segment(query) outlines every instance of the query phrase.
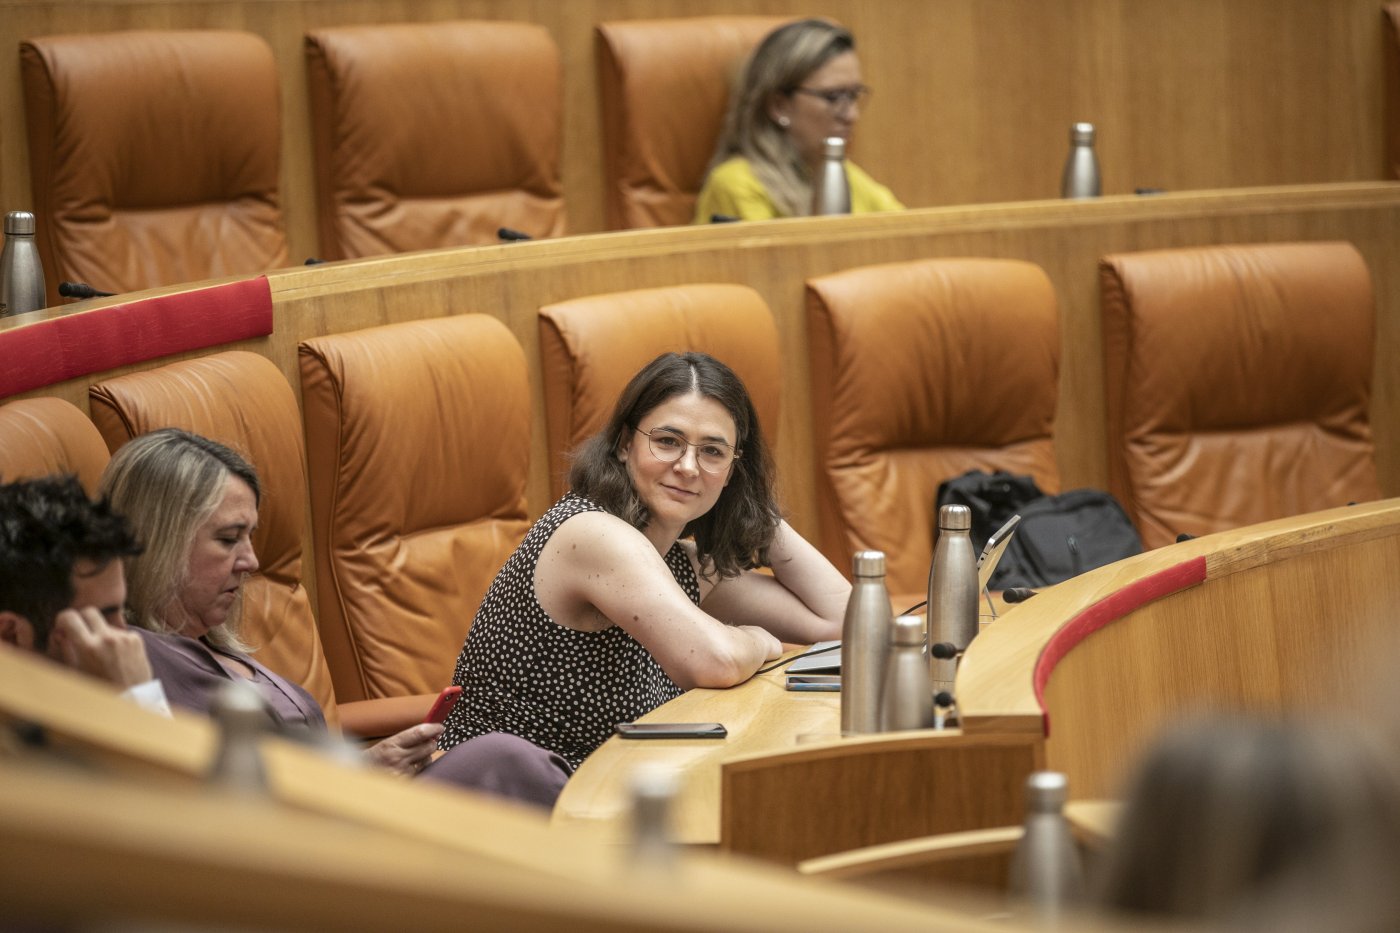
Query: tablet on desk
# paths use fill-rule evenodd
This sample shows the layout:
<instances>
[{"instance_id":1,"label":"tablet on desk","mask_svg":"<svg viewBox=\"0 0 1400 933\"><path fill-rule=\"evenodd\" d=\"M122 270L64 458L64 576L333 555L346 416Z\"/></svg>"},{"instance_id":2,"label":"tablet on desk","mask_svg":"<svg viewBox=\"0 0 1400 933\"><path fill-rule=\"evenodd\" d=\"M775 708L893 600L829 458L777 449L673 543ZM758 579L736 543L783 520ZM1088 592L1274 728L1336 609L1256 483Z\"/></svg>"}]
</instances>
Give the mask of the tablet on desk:
<instances>
[{"instance_id":1,"label":"tablet on desk","mask_svg":"<svg viewBox=\"0 0 1400 933\"><path fill-rule=\"evenodd\" d=\"M805 653L794 660L787 666L786 671L789 675L799 674L840 673L841 663L840 640L817 642Z\"/></svg>"}]
</instances>

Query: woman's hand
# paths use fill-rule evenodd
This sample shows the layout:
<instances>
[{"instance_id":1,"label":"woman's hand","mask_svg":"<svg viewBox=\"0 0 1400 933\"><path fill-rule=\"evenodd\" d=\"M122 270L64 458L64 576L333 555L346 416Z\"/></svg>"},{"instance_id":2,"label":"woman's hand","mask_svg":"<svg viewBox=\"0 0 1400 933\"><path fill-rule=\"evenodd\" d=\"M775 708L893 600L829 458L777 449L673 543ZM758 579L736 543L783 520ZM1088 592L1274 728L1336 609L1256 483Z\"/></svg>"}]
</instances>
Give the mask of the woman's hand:
<instances>
[{"instance_id":1,"label":"woman's hand","mask_svg":"<svg viewBox=\"0 0 1400 933\"><path fill-rule=\"evenodd\" d=\"M419 724L404 730L368 748L365 753L373 763L390 771L408 776L416 775L428 762L444 729L442 724Z\"/></svg>"}]
</instances>

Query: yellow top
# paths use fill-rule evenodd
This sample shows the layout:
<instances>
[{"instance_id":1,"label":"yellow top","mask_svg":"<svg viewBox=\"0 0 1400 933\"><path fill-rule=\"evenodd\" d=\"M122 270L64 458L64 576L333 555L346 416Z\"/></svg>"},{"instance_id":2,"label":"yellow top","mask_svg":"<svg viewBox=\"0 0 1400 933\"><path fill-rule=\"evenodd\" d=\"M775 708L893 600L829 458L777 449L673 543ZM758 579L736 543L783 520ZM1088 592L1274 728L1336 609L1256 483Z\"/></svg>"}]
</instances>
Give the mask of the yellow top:
<instances>
[{"instance_id":1,"label":"yellow top","mask_svg":"<svg viewBox=\"0 0 1400 933\"><path fill-rule=\"evenodd\" d=\"M744 220L762 220L785 216L777 207L745 158L737 155L715 167L709 174L698 198L693 223L710 223L713 215L723 215ZM889 189L881 185L848 159L845 166L851 193L852 213L860 213L904 210L904 205L898 201Z\"/></svg>"}]
</instances>

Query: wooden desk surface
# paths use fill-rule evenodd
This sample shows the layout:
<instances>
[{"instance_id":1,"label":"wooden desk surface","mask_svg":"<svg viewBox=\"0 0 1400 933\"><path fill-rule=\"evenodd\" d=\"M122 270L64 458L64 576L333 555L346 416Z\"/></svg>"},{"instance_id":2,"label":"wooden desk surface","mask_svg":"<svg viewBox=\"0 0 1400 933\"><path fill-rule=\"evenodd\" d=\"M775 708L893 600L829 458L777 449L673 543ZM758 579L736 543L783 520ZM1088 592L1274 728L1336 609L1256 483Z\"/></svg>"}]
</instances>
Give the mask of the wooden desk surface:
<instances>
[{"instance_id":1,"label":"wooden desk surface","mask_svg":"<svg viewBox=\"0 0 1400 933\"><path fill-rule=\"evenodd\" d=\"M552 817L555 825L580 824L596 828L605 840L619 842L626 838L630 775L640 766L674 767L682 776L674 826L678 839L689 844L717 844L720 836L720 763L750 754L790 748L802 741L839 740L840 694L790 692L785 689L785 672L782 667L729 689L693 689L644 716L640 722L722 722L730 733L725 740L625 740L613 737L583 763L558 800Z\"/></svg>"}]
</instances>

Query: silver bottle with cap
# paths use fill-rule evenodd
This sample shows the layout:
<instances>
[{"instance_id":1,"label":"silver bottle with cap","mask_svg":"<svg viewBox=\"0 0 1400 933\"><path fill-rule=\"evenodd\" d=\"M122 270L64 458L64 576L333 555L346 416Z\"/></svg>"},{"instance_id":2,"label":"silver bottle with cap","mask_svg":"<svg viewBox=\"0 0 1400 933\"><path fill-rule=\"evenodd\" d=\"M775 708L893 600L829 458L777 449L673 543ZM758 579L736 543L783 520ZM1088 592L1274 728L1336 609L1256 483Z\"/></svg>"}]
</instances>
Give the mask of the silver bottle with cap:
<instances>
[{"instance_id":1,"label":"silver bottle with cap","mask_svg":"<svg viewBox=\"0 0 1400 933\"><path fill-rule=\"evenodd\" d=\"M848 181L845 171L845 140L840 137L828 137L824 142L822 165L817 176L813 181L813 196L811 212L812 216L846 214L851 213L851 201Z\"/></svg>"},{"instance_id":2,"label":"silver bottle with cap","mask_svg":"<svg viewBox=\"0 0 1400 933\"><path fill-rule=\"evenodd\" d=\"M893 622L891 603L885 582L885 556L883 552L868 550L855 553L853 560L853 585L843 623L841 654L841 732L847 736L880 732L881 691Z\"/></svg>"},{"instance_id":3,"label":"silver bottle with cap","mask_svg":"<svg viewBox=\"0 0 1400 933\"><path fill-rule=\"evenodd\" d=\"M1098 197L1101 193L1100 169L1094 147L1097 131L1092 123L1079 122L1072 125L1070 135L1071 147L1063 170L1061 192L1063 198L1072 199Z\"/></svg>"},{"instance_id":4,"label":"silver bottle with cap","mask_svg":"<svg viewBox=\"0 0 1400 933\"><path fill-rule=\"evenodd\" d=\"M1066 912L1082 899L1084 892L1084 875L1079 853L1063 809L1067 796L1067 778L1062 772L1033 772L1026 781L1026 813L1024 833L1013 856L1009 881L1011 894L1018 900L1018 912L1025 912L1039 929L1053 929L1063 924Z\"/></svg>"},{"instance_id":5,"label":"silver bottle with cap","mask_svg":"<svg viewBox=\"0 0 1400 933\"><path fill-rule=\"evenodd\" d=\"M267 701L251 681L236 678L219 687L211 700L210 715L219 729L219 746L208 775L209 781L231 791L248 795L259 795L267 792L268 783L260 748L261 739L271 732L273 724Z\"/></svg>"},{"instance_id":6,"label":"silver bottle with cap","mask_svg":"<svg viewBox=\"0 0 1400 933\"><path fill-rule=\"evenodd\" d=\"M929 728L933 726L933 711L932 692L928 666L924 656L925 638L925 622L917 616L900 616L894 620L882 695L881 730L885 732Z\"/></svg>"},{"instance_id":7,"label":"silver bottle with cap","mask_svg":"<svg viewBox=\"0 0 1400 933\"><path fill-rule=\"evenodd\" d=\"M44 275L35 237L35 216L27 211L11 211L4 216L4 245L0 255L0 316L20 314L46 307L47 303Z\"/></svg>"},{"instance_id":8,"label":"silver bottle with cap","mask_svg":"<svg viewBox=\"0 0 1400 933\"><path fill-rule=\"evenodd\" d=\"M647 763L638 767L630 776L629 785L631 801L631 854L633 863L654 871L667 871L675 858L677 850L672 827L674 803L678 790L678 776L674 770L664 765Z\"/></svg>"},{"instance_id":9,"label":"silver bottle with cap","mask_svg":"<svg viewBox=\"0 0 1400 933\"><path fill-rule=\"evenodd\" d=\"M976 558L970 536L971 512L966 505L943 505L938 514L938 537L929 574L927 599L929 651L928 661L933 692L953 691L958 658L936 658L932 649L937 644L951 645L958 654L966 649L978 632L978 592Z\"/></svg>"}]
</instances>

